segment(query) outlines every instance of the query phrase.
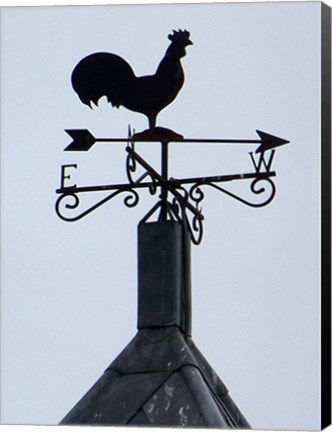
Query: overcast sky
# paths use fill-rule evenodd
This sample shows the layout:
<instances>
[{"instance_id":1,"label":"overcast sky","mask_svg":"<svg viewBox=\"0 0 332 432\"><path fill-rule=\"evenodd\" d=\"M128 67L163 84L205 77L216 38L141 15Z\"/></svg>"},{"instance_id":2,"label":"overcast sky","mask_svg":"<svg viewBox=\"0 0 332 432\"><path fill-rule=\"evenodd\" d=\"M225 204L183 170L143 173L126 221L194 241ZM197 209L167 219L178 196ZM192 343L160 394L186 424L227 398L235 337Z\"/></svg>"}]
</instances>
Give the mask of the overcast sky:
<instances>
[{"instance_id":1,"label":"overcast sky","mask_svg":"<svg viewBox=\"0 0 332 432\"><path fill-rule=\"evenodd\" d=\"M276 150L275 161L277 195L270 205L261 209L253 209L207 187L203 208L205 218L203 243L192 247L193 339L229 389L232 397L255 429L320 429L320 15L320 2L290 3L26 8L8 8L1 11L2 37L1 66L2 104L1 108L2 174L1 407L2 423L57 424L94 383L136 333L137 303L136 231L138 222L155 202L142 191L140 205L132 210L124 206L122 197L112 201L79 222L67 223L58 218L54 209L62 164L79 164L72 180L80 186L125 182L125 150L123 144L97 145L87 153L63 153L70 140L64 129L87 128L97 137L126 137L129 124L138 131L147 128L147 118L124 109L115 110L103 100L93 112L81 103L71 87L70 76L75 65L84 56L97 51L113 52L126 59L138 75L153 74L169 44L167 36L174 28L189 29L194 45L187 48L187 55L182 61L187 81L175 101L158 116L158 125L168 127L190 138L256 138L255 128L290 140L291 144ZM242 173L254 170L248 153L256 146L171 145L170 152L170 175L177 177ZM158 169L159 147L141 144L136 148ZM227 186L250 199L250 181Z\"/></svg>"}]
</instances>

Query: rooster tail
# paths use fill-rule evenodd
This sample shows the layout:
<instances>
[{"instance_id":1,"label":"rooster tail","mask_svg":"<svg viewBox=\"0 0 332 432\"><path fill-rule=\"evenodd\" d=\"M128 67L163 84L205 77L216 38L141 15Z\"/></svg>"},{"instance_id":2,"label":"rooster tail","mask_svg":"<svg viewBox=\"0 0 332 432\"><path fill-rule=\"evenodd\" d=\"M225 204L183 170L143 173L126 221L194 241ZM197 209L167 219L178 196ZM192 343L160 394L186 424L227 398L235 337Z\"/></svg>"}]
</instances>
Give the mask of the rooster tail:
<instances>
[{"instance_id":1,"label":"rooster tail","mask_svg":"<svg viewBox=\"0 0 332 432\"><path fill-rule=\"evenodd\" d=\"M101 97L106 96L108 101L112 106L117 108L123 104L124 95L127 94L131 82L135 77L133 70L127 62L119 56L108 53L95 53L84 58L77 64L73 71L71 79L73 88L78 95L82 103L86 104L92 108L92 101L96 106Z\"/></svg>"}]
</instances>

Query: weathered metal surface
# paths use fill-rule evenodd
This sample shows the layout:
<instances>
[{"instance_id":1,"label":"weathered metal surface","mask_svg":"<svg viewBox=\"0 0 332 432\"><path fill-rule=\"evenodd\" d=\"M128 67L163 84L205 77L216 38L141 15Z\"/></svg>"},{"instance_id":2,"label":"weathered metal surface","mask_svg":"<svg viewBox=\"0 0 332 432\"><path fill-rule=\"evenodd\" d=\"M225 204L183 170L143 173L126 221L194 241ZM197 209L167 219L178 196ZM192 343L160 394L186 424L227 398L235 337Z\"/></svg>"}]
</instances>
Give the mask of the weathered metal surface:
<instances>
[{"instance_id":1,"label":"weathered metal surface","mask_svg":"<svg viewBox=\"0 0 332 432\"><path fill-rule=\"evenodd\" d=\"M174 372L158 390L143 406L143 410L151 425L158 425L165 424L169 426L204 426L205 424L200 408L195 401L193 395L183 377L181 372Z\"/></svg>"},{"instance_id":2,"label":"weathered metal surface","mask_svg":"<svg viewBox=\"0 0 332 432\"><path fill-rule=\"evenodd\" d=\"M139 426L140 425L145 426L149 423L147 418L145 414L144 413L143 409L140 409L135 415L129 422L128 424L131 425Z\"/></svg>"},{"instance_id":3,"label":"weathered metal surface","mask_svg":"<svg viewBox=\"0 0 332 432\"><path fill-rule=\"evenodd\" d=\"M121 376L113 371L106 371L101 378L72 410L67 415L59 424L110 424L119 425L129 423L133 417L137 414L141 407L150 396L156 391L169 375L167 372L161 372L133 374L125 375Z\"/></svg>"},{"instance_id":4,"label":"weathered metal surface","mask_svg":"<svg viewBox=\"0 0 332 432\"><path fill-rule=\"evenodd\" d=\"M139 331L135 337L112 363L108 368L116 371L121 374L129 374L142 372L165 371L175 371L185 365L190 364L199 367L199 363L193 353L182 332L176 327L170 327L168 328L152 329Z\"/></svg>"},{"instance_id":5,"label":"weathered metal surface","mask_svg":"<svg viewBox=\"0 0 332 432\"><path fill-rule=\"evenodd\" d=\"M213 392L215 396L216 402L228 415L232 420L236 428L250 429L252 427L250 425L241 411L234 402L230 396L227 388L221 380L215 371L192 341L191 342L190 347L191 351L195 358L199 366L199 369L204 377L210 388Z\"/></svg>"},{"instance_id":6,"label":"weathered metal surface","mask_svg":"<svg viewBox=\"0 0 332 432\"><path fill-rule=\"evenodd\" d=\"M190 262L186 254L190 252L190 245L185 236L186 232L181 224L177 222L164 222L140 224L138 228L138 329L171 326L177 326L187 333L191 327L190 318L190 303L189 299L190 291L190 279L187 275L190 271Z\"/></svg>"},{"instance_id":7,"label":"weathered metal surface","mask_svg":"<svg viewBox=\"0 0 332 432\"><path fill-rule=\"evenodd\" d=\"M98 405L98 401L100 394L105 393L106 389L110 387L118 378L119 374L114 371L110 370L105 372L93 386L77 403L68 413L61 421L60 424L66 424L75 423L73 424L89 423L89 420L94 416L93 412Z\"/></svg>"},{"instance_id":8,"label":"weathered metal surface","mask_svg":"<svg viewBox=\"0 0 332 432\"><path fill-rule=\"evenodd\" d=\"M228 414L237 429L251 429L251 427L249 423L246 419L241 411L232 399L229 394L230 393L228 393L217 399L218 404L222 405L223 408Z\"/></svg>"},{"instance_id":9,"label":"weathered metal surface","mask_svg":"<svg viewBox=\"0 0 332 432\"><path fill-rule=\"evenodd\" d=\"M224 429L231 428L233 425L230 418L226 414L216 403L213 393L201 374L200 370L195 367L187 365L181 369L181 373L184 377L186 385L194 397L202 417L204 420L204 424L209 427L219 427Z\"/></svg>"},{"instance_id":10,"label":"weathered metal surface","mask_svg":"<svg viewBox=\"0 0 332 432\"><path fill-rule=\"evenodd\" d=\"M217 397L221 397L228 393L228 390L224 383L221 380L215 371L200 351L191 339L188 343L192 354L195 358L197 366L202 373L206 381L209 386L215 393Z\"/></svg>"},{"instance_id":11,"label":"weathered metal surface","mask_svg":"<svg viewBox=\"0 0 332 432\"><path fill-rule=\"evenodd\" d=\"M226 387L195 345L191 338L186 338L179 328L175 327L140 330L135 337L117 358L113 362L93 387L62 420L61 424L144 424L174 426L200 426L226 428L250 428L249 424L229 395Z\"/></svg>"}]
</instances>

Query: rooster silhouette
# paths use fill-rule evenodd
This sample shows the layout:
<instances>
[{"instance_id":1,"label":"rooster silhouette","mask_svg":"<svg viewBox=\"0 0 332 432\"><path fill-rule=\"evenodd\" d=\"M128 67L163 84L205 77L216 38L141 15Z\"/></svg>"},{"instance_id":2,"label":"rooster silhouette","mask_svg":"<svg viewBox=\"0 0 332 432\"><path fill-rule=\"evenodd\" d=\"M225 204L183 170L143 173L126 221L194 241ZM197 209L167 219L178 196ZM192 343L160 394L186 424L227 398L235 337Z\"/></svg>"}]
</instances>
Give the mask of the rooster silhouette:
<instances>
[{"instance_id":1,"label":"rooster silhouette","mask_svg":"<svg viewBox=\"0 0 332 432\"><path fill-rule=\"evenodd\" d=\"M92 108L92 101L96 106L101 97L106 96L109 103L118 108L122 106L130 110L144 114L148 117L149 125L149 133L154 133L156 126L156 119L159 112L173 101L184 84L184 74L180 59L186 55L186 47L192 44L189 31L184 30L173 31L168 37L171 42L154 75L136 77L132 67L122 58L116 54L102 52L92 54L82 59L74 68L71 79L73 87L82 102Z\"/></svg>"}]
</instances>

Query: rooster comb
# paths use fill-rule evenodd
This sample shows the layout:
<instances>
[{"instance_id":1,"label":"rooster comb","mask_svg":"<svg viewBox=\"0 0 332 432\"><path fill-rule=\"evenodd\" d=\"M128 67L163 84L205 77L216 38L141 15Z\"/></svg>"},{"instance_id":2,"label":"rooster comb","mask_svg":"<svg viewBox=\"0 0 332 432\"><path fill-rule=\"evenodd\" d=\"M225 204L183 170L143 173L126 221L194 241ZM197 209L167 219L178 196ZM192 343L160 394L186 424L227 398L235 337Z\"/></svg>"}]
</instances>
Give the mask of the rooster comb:
<instances>
[{"instance_id":1,"label":"rooster comb","mask_svg":"<svg viewBox=\"0 0 332 432\"><path fill-rule=\"evenodd\" d=\"M168 39L172 41L184 41L184 42L188 41L190 37L190 33L186 30L179 30L181 29L177 30L179 31L173 30L173 34L168 35Z\"/></svg>"}]
</instances>

